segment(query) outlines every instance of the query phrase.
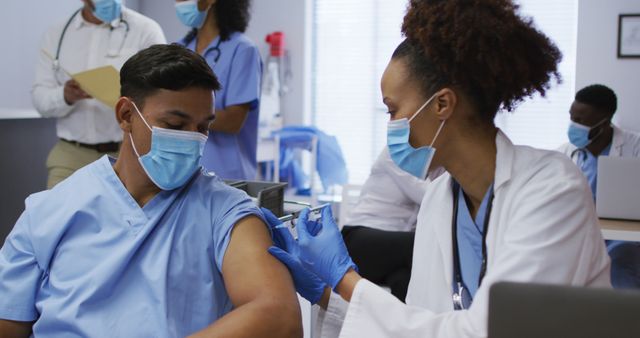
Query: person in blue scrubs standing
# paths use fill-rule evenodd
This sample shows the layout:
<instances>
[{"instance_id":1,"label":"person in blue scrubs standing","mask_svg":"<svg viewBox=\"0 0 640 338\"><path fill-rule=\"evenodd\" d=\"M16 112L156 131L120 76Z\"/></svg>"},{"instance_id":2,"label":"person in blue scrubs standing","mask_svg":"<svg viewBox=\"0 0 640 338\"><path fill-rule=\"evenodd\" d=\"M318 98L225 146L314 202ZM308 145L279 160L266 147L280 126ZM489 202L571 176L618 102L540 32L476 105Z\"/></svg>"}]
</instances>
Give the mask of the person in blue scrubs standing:
<instances>
[{"instance_id":1,"label":"person in blue scrubs standing","mask_svg":"<svg viewBox=\"0 0 640 338\"><path fill-rule=\"evenodd\" d=\"M262 70L262 62L257 46L244 34L250 18L250 0L176 0L176 12L181 22L192 29L179 43L203 56L221 82L221 89L216 92L215 119L211 126L211 130L203 158L203 166L223 179L254 179L256 175L256 155Z\"/></svg>"},{"instance_id":2,"label":"person in blue scrubs standing","mask_svg":"<svg viewBox=\"0 0 640 338\"><path fill-rule=\"evenodd\" d=\"M261 213L247 195L200 169L200 160L213 114L213 91L219 87L219 82L203 58L179 45L155 45L136 54L121 69L121 95L115 107L115 117L123 133L123 143L118 160L105 156L79 170L52 189L32 195L26 201L26 208L0 250L0 337L183 337L188 336L277 337L302 337L300 309L292 281L286 267L266 252L272 242Z\"/></svg>"},{"instance_id":3,"label":"person in blue scrubs standing","mask_svg":"<svg viewBox=\"0 0 640 338\"><path fill-rule=\"evenodd\" d=\"M614 91L606 86L599 84L593 84L578 91L570 108L570 117L571 121L568 131L569 142L563 145L559 150L566 155L570 156L586 177L592 192L594 201L596 200L598 157L603 156L626 157L640 157L640 135L620 128L611 122L617 109L617 97ZM640 288L640 243L636 242L614 241L607 241L607 248L612 262L611 275L612 285L616 288Z\"/></svg>"}]
</instances>

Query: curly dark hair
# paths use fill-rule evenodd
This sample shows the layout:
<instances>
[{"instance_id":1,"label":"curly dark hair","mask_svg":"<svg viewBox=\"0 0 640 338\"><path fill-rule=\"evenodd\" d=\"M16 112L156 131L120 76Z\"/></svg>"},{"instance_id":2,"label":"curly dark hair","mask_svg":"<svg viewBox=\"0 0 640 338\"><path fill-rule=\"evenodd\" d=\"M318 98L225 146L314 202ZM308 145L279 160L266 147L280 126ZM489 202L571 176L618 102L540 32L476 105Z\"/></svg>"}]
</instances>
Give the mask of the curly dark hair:
<instances>
[{"instance_id":1,"label":"curly dark hair","mask_svg":"<svg viewBox=\"0 0 640 338\"><path fill-rule=\"evenodd\" d=\"M216 18L216 23L220 32L221 41L225 41L229 39L231 34L235 32L245 32L248 26L251 16L251 0L217 0L211 9L215 12ZM192 41L197 35L197 29L193 29L185 36L184 40L188 42Z\"/></svg>"},{"instance_id":2,"label":"curly dark hair","mask_svg":"<svg viewBox=\"0 0 640 338\"><path fill-rule=\"evenodd\" d=\"M617 109L617 97L614 91L605 85L597 84L593 84L581 89L576 93L575 98L576 101L592 106L606 114L612 117Z\"/></svg>"},{"instance_id":3,"label":"curly dark hair","mask_svg":"<svg viewBox=\"0 0 640 338\"><path fill-rule=\"evenodd\" d=\"M221 40L228 40L230 36L233 32L245 32L250 20L250 14L251 0L217 0L213 7L216 15L216 21L220 32Z\"/></svg>"},{"instance_id":4,"label":"curly dark hair","mask_svg":"<svg viewBox=\"0 0 640 338\"><path fill-rule=\"evenodd\" d=\"M408 59L411 75L421 83L426 93L432 93L446 86L452 86L464 92L472 101L482 118L492 121L499 109L511 111L525 98L539 93L544 97L552 79L562 82L557 66L562 58L562 53L550 39L535 27L531 18L522 17L519 13L519 6L508 0L411 0L401 29L409 44L418 50L421 57Z\"/></svg>"}]
</instances>

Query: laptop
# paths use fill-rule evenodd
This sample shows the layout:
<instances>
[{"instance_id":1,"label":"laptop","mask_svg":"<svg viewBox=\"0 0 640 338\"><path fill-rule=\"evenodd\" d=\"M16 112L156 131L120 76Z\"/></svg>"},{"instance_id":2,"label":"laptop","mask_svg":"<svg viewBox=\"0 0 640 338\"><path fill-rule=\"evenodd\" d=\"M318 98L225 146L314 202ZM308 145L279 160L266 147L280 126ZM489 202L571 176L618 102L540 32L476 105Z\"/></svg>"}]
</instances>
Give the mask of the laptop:
<instances>
[{"instance_id":1,"label":"laptop","mask_svg":"<svg viewBox=\"0 0 640 338\"><path fill-rule=\"evenodd\" d=\"M512 283L497 283L490 289L489 314L489 338L640 338L640 291L587 288L534 284Z\"/></svg>"},{"instance_id":2,"label":"laptop","mask_svg":"<svg viewBox=\"0 0 640 338\"><path fill-rule=\"evenodd\" d=\"M601 218L624 219L629 220L640 220L640 158L603 156L598 158L598 172L596 198L596 208L598 216Z\"/></svg>"}]
</instances>

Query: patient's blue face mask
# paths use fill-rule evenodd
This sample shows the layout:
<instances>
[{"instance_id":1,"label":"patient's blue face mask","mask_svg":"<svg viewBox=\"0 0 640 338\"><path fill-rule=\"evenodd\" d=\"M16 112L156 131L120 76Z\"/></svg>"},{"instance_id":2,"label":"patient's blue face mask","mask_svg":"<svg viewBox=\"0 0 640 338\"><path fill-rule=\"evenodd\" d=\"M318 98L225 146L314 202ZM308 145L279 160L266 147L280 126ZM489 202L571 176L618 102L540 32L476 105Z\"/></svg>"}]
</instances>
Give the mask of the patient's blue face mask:
<instances>
[{"instance_id":1,"label":"patient's blue face mask","mask_svg":"<svg viewBox=\"0 0 640 338\"><path fill-rule=\"evenodd\" d=\"M568 130L568 136L571 143L575 146L580 149L585 148L589 145L603 133L603 130L599 131L597 134L590 138L589 137L591 131L599 127L610 119L606 118L591 127L587 126L571 121Z\"/></svg>"},{"instance_id":2,"label":"patient's blue face mask","mask_svg":"<svg viewBox=\"0 0 640 338\"><path fill-rule=\"evenodd\" d=\"M433 145L444 125L445 120L443 120L434 137L430 145L417 148L412 147L409 142L410 130L410 123L436 96L437 92L421 106L411 118L405 118L388 121L387 140L387 145L391 159L402 169L407 172L420 179L426 179L430 165L436 150Z\"/></svg>"},{"instance_id":3,"label":"patient's blue face mask","mask_svg":"<svg viewBox=\"0 0 640 338\"><path fill-rule=\"evenodd\" d=\"M122 0L93 0L94 8L93 15L105 23L109 23L116 19L120 17L121 13Z\"/></svg>"},{"instance_id":4,"label":"patient's blue face mask","mask_svg":"<svg viewBox=\"0 0 640 338\"><path fill-rule=\"evenodd\" d=\"M187 182L200 167L200 162L207 139L207 135L197 132L174 130L150 126L142 115L137 106L133 103L135 109L145 124L152 131L151 142L151 150L146 154L141 156L139 155L130 132L129 135L134 150L143 169L154 184L163 190L172 190L182 186Z\"/></svg>"},{"instance_id":5,"label":"patient's blue face mask","mask_svg":"<svg viewBox=\"0 0 640 338\"><path fill-rule=\"evenodd\" d=\"M199 10L197 0L188 0L175 3L176 13L178 18L185 26L198 29L201 28L205 21L207 14L208 10L202 11Z\"/></svg>"}]
</instances>

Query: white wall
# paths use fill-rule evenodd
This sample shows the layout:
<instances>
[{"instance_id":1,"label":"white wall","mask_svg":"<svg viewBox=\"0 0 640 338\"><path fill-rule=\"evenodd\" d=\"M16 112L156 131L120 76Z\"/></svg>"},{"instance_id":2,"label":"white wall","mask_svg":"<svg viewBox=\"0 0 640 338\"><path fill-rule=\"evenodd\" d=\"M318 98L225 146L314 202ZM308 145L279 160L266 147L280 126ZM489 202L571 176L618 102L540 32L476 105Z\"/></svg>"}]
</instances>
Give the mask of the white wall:
<instances>
[{"instance_id":1,"label":"white wall","mask_svg":"<svg viewBox=\"0 0 640 338\"><path fill-rule=\"evenodd\" d=\"M157 21L163 29L168 42L174 42L182 38L189 30L178 21L175 11L175 0L139 0L139 9L141 13Z\"/></svg>"},{"instance_id":2,"label":"white wall","mask_svg":"<svg viewBox=\"0 0 640 338\"><path fill-rule=\"evenodd\" d=\"M3 48L2 58L0 64L0 119L7 118L30 118L39 116L32 106L30 93L35 74L35 66L43 35L53 24L66 22L76 10L82 6L82 2L78 0L55 1L47 0L35 0L33 1L2 1L3 7L0 13L0 44ZM127 4L130 8L137 9L139 0L126 0Z\"/></svg>"},{"instance_id":3,"label":"white wall","mask_svg":"<svg viewBox=\"0 0 640 338\"><path fill-rule=\"evenodd\" d=\"M289 86L291 90L284 99L282 108L286 124L300 124L304 122L310 122L305 117L309 116L309 92L308 79L310 66L308 48L310 32L308 28L310 24L310 0L253 0L252 7L252 18L246 33L256 44L260 49L264 61L268 55L268 46L265 41L265 37L268 33L279 30L284 32L286 36L286 47L289 51L291 58L292 78ZM183 37L188 30L178 20L175 13L174 0L139 0L140 11L158 22L164 30L168 41L176 41Z\"/></svg>"},{"instance_id":4,"label":"white wall","mask_svg":"<svg viewBox=\"0 0 640 338\"><path fill-rule=\"evenodd\" d=\"M310 122L310 74L311 12L311 1L307 0L253 0L252 20L247 33L261 49L261 53L264 60L268 54L268 46L265 41L266 35L274 31L281 31L285 33L285 48L290 52L292 77L289 85L290 91L285 97L282 108L284 114L285 124L301 124Z\"/></svg>"},{"instance_id":5,"label":"white wall","mask_svg":"<svg viewBox=\"0 0 640 338\"><path fill-rule=\"evenodd\" d=\"M618 97L618 111L616 115L616 123L623 128L640 131L640 59L617 59L618 14L640 13L640 0L579 0L578 13L578 33L576 79L576 91L592 83L600 83L611 87L616 93Z\"/></svg>"},{"instance_id":6,"label":"white wall","mask_svg":"<svg viewBox=\"0 0 640 338\"><path fill-rule=\"evenodd\" d=\"M0 43L3 48L2 58L0 64L0 118L13 118L38 116L32 107L30 92L34 77L36 60L40 47L42 36L51 25L68 20L74 11L82 5L79 1L61 1L37 0L35 1L2 1L3 8L0 12Z\"/></svg>"}]
</instances>

